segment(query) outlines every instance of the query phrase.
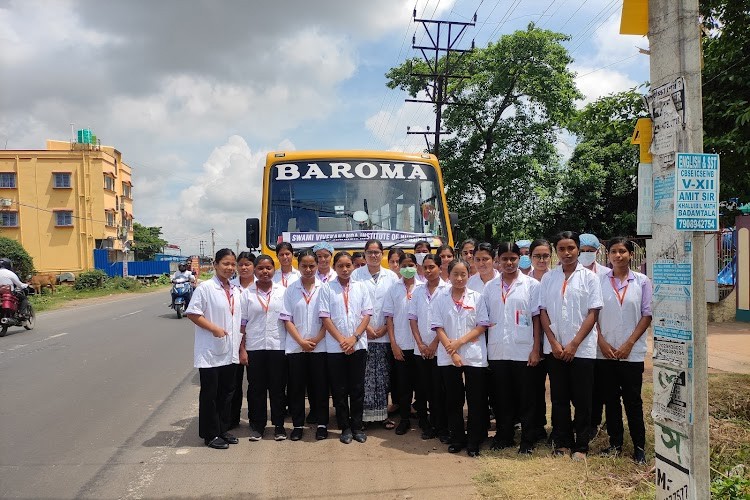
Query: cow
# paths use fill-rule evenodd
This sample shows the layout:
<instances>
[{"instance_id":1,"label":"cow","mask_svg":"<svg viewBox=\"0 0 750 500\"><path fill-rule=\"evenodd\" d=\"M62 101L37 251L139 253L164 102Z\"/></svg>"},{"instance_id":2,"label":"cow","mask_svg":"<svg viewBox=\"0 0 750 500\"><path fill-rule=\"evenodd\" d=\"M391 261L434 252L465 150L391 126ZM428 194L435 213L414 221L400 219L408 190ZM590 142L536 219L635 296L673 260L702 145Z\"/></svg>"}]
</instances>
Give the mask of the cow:
<instances>
[{"instance_id":1,"label":"cow","mask_svg":"<svg viewBox=\"0 0 750 500\"><path fill-rule=\"evenodd\" d=\"M32 276L29 282L30 286L35 290L36 294L41 295L41 291L43 287L49 287L52 293L55 293L56 276L52 274L39 274Z\"/></svg>"}]
</instances>

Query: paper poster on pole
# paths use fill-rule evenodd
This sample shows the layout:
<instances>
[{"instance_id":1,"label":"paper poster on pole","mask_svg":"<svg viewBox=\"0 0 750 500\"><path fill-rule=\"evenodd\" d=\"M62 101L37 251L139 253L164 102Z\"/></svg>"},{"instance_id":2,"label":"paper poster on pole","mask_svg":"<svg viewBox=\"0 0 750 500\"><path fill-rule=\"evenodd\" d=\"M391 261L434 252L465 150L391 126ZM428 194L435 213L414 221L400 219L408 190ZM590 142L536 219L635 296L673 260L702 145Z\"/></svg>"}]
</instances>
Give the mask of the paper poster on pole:
<instances>
[{"instance_id":1,"label":"paper poster on pole","mask_svg":"<svg viewBox=\"0 0 750 500\"><path fill-rule=\"evenodd\" d=\"M679 231L719 231L719 154L677 153L676 161L675 190L675 228Z\"/></svg>"},{"instance_id":2,"label":"paper poster on pole","mask_svg":"<svg viewBox=\"0 0 750 500\"><path fill-rule=\"evenodd\" d=\"M691 411L691 392L690 381L686 369L672 366L653 365L653 383L654 401L652 415L655 420L671 420L683 425L691 422L692 418Z\"/></svg>"}]
</instances>

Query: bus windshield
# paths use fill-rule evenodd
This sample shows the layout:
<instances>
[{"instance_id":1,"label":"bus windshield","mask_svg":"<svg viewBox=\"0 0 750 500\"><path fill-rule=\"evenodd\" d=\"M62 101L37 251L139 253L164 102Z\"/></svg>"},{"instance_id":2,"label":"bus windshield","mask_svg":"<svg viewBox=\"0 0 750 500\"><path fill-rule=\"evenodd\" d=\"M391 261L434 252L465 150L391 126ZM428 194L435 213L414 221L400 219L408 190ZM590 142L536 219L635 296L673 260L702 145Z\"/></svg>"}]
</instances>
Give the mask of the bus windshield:
<instances>
[{"instance_id":1,"label":"bus windshield","mask_svg":"<svg viewBox=\"0 0 750 500\"><path fill-rule=\"evenodd\" d=\"M426 163L406 163L346 159L282 163L271 166L267 236L268 245L273 249L278 242L287 241L298 247L310 246L320 241L329 241L337 248L361 248L369 238L379 239L387 246L411 247L418 240L426 239L435 246L447 241L445 218L437 175L433 166Z\"/></svg>"}]
</instances>

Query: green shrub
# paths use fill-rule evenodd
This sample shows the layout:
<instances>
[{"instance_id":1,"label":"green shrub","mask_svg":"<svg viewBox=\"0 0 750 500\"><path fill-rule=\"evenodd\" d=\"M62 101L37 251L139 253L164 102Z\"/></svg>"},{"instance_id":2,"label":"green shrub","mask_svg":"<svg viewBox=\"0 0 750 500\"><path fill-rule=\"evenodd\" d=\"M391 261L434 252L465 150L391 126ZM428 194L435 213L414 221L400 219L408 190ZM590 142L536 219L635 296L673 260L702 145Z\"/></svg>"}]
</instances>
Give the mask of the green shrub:
<instances>
[{"instance_id":1,"label":"green shrub","mask_svg":"<svg viewBox=\"0 0 750 500\"><path fill-rule=\"evenodd\" d=\"M104 271L97 269L86 271L79 274L76 280L74 287L77 290L82 290L102 288L107 279L107 275Z\"/></svg>"},{"instance_id":2,"label":"green shrub","mask_svg":"<svg viewBox=\"0 0 750 500\"><path fill-rule=\"evenodd\" d=\"M106 285L107 288L114 289L137 290L141 288L141 284L138 280L133 278L119 277L114 277L107 280Z\"/></svg>"},{"instance_id":3,"label":"green shrub","mask_svg":"<svg viewBox=\"0 0 750 500\"><path fill-rule=\"evenodd\" d=\"M161 285L166 285L171 283L171 277L168 275L164 274L159 276L155 282L156 284Z\"/></svg>"},{"instance_id":4,"label":"green shrub","mask_svg":"<svg viewBox=\"0 0 750 500\"><path fill-rule=\"evenodd\" d=\"M0 257L4 257L10 259L13 265L13 269L22 281L26 281L27 277L33 273L33 259L27 252L19 242L6 237L0 237Z\"/></svg>"}]
</instances>

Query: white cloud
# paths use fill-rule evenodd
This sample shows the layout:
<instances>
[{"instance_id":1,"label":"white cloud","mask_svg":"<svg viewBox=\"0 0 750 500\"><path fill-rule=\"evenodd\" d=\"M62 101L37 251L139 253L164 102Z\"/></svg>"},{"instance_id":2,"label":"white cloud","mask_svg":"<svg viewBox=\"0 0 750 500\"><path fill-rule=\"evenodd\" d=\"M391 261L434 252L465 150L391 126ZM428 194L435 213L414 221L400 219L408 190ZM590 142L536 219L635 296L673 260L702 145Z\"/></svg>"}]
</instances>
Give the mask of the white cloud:
<instances>
[{"instance_id":1,"label":"white cloud","mask_svg":"<svg viewBox=\"0 0 750 500\"><path fill-rule=\"evenodd\" d=\"M584 96L584 100L578 101L577 106L582 107L596 100L600 97L632 88L641 83L634 80L625 73L620 71L579 66L574 66L574 70L581 76L576 76L576 84Z\"/></svg>"},{"instance_id":2,"label":"white cloud","mask_svg":"<svg viewBox=\"0 0 750 500\"><path fill-rule=\"evenodd\" d=\"M424 131L429 127L433 132L435 117L431 105L423 103L401 102L401 98L396 98L391 109L384 109L367 118L364 124L372 135L377 148L381 148L394 151L421 152L427 147L423 135L407 134L408 127L413 131ZM426 99L427 95L419 94L417 99ZM434 135L430 135L428 139L432 145Z\"/></svg>"}]
</instances>

